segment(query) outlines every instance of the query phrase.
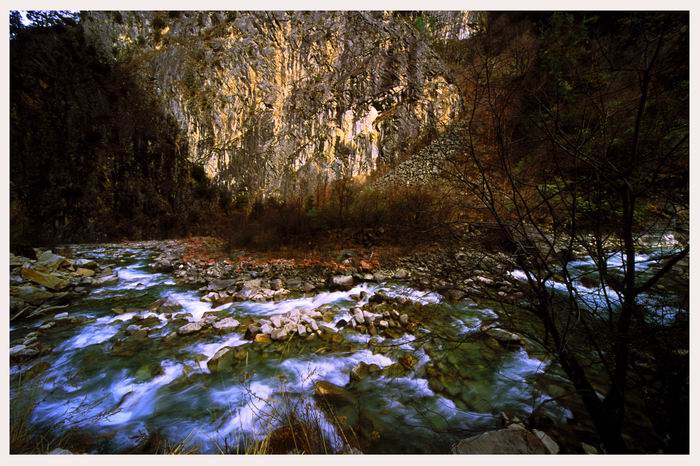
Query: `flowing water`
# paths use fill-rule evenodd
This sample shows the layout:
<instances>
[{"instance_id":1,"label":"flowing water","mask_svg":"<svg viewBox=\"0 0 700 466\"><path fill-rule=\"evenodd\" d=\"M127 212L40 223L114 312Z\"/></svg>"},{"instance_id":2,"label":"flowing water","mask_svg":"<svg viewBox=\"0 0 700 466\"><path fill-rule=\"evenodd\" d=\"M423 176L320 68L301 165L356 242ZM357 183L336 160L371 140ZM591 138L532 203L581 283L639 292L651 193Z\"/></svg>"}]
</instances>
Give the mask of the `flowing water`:
<instances>
[{"instance_id":1,"label":"flowing water","mask_svg":"<svg viewBox=\"0 0 700 466\"><path fill-rule=\"evenodd\" d=\"M364 452L391 453L446 453L455 440L500 425L500 412L523 419L541 402L548 417L563 426L572 419L572 412L556 403L538 381L548 369L549 363L521 347L505 348L478 337L480 324L499 318L497 311L474 304L447 305L439 294L419 291L392 283L364 284L347 291L324 292L272 302L241 302L214 307L200 300L200 291L177 285L171 275L156 272L148 266L156 251L146 247L133 248L126 245L73 246L75 256L89 258L114 267L118 282L95 289L66 309L71 319L58 319L53 327L40 331L40 340L54 349L29 363L11 364L11 397L34 397L33 423L56 432L79 428L92 436L91 452L108 453L127 451L155 431L172 443L183 441L205 453L218 453L223 446L241 447L271 431L271 413L281 406L302 406L319 420L332 450L339 449L349 431L360 440ZM298 309L333 309L333 322L347 317L359 291L367 292L361 304L378 291L408 298L407 311L422 316L417 332L393 339L367 336L345 326L342 342L292 340L288 343L265 346L246 340L241 331L220 335L205 332L189 336L167 336L188 321L198 321L210 310L245 322ZM316 381L327 381L346 388L355 401L327 410L313 394ZM235 371L210 373L206 362L224 345L241 350L241 360ZM393 373L386 370L351 383L350 370L360 363L375 364L381 368L400 367L395 363L410 354L416 359L412 369ZM169 314L147 310L156 299L175 298L183 307L180 313ZM11 340L20 339L46 322L48 318L11 327ZM147 335L128 335L127 326L136 323L151 327ZM49 368L27 382L23 374L41 362ZM114 308L127 309L123 314L115 314ZM290 400L304 400L304 404L290 404Z\"/></svg>"}]
</instances>

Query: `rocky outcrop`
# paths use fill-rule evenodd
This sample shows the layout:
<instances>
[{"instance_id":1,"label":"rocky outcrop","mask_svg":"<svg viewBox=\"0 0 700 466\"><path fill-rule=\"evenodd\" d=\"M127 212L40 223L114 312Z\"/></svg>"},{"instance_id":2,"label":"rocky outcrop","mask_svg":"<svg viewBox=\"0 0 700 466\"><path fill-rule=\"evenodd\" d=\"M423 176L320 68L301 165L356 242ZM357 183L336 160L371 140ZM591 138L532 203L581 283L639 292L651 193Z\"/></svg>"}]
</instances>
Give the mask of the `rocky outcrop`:
<instances>
[{"instance_id":1,"label":"rocky outcrop","mask_svg":"<svg viewBox=\"0 0 700 466\"><path fill-rule=\"evenodd\" d=\"M294 192L312 194L334 180L367 175L382 164L389 164L410 151L412 142L440 132L456 118L461 106L459 95L436 53L431 49L429 36L421 32L411 17L397 13L365 12L88 12L80 20L87 40L95 45L104 61L130 64L137 70L143 84L161 98L163 107L176 120L188 139L189 160L202 164L218 184L239 193L288 194ZM459 36L465 15L444 15L439 18L443 37Z\"/></svg>"}]
</instances>

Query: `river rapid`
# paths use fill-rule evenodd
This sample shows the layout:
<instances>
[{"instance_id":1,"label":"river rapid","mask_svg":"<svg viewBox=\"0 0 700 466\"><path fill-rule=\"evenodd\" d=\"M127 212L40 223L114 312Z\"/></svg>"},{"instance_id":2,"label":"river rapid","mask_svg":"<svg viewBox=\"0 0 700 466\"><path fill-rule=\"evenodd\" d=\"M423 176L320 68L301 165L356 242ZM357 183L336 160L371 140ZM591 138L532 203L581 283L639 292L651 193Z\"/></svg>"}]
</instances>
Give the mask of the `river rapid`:
<instances>
[{"instance_id":1,"label":"river rapid","mask_svg":"<svg viewBox=\"0 0 700 466\"><path fill-rule=\"evenodd\" d=\"M572 411L552 398L569 386L549 360L526 344L502 344L479 331L485 323L499 322L499 310L471 302L448 304L440 294L392 282L364 283L349 290L291 294L273 301L242 301L215 306L201 300L204 292L178 284L171 274L157 272L149 265L158 251L146 245L71 245L73 255L112 267L118 279L90 289L89 293L52 315L11 325L11 341L20 341L33 332L52 350L30 361L11 363L11 397L14 401L31 399L34 408L29 419L35 427L56 433L81 430L91 438L82 448L89 453L116 453L132 451L155 433L172 445L180 443L201 453L240 452L282 426L293 410L298 418L311 417L323 431L328 452L347 452L350 444L366 453L447 453L455 442L474 433L501 427L504 417L525 419L537 408L560 431L575 422ZM328 327L341 337L313 336L263 345L245 336L246 324L296 311L319 311ZM391 337L361 333L347 323L354 307L366 305L376 293L401 299L398 311L416 321L415 330ZM241 327L227 332L207 331L180 336L177 331L184 323L201 321L211 315L239 320ZM209 361L225 346L235 351L237 359L229 370L211 371ZM317 395L317 382L327 382L343 389L340 397L330 401ZM152 304L166 299L179 305L178 310L160 310ZM581 270L591 266L583 260Z\"/></svg>"}]
</instances>

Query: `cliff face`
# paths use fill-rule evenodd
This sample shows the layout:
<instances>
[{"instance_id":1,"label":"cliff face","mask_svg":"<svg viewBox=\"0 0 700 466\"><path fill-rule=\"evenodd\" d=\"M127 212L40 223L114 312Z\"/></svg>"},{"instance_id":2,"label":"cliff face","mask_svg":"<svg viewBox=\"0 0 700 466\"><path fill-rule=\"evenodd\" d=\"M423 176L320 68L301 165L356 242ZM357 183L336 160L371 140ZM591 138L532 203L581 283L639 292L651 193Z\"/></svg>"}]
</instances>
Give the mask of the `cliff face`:
<instances>
[{"instance_id":1,"label":"cliff face","mask_svg":"<svg viewBox=\"0 0 700 466\"><path fill-rule=\"evenodd\" d=\"M443 64L411 20L398 14L357 12L84 12L81 23L86 40L95 46L102 61L132 66L142 85L158 96L165 112L173 117L186 139L189 160L205 165L207 173L218 185L230 189L234 194L271 195L312 195L335 179L363 176L384 165L390 165L410 150L415 141L441 132L455 119L462 106L455 86L449 83Z\"/></svg>"}]
</instances>

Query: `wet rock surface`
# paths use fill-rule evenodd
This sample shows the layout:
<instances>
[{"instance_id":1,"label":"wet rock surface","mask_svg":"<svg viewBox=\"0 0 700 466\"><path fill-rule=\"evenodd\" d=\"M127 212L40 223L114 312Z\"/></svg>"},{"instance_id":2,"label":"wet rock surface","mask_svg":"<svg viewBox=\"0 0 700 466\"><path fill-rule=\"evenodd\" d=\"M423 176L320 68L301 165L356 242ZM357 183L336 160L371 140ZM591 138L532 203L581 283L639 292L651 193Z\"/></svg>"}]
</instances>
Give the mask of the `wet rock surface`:
<instances>
[{"instance_id":1,"label":"wet rock surface","mask_svg":"<svg viewBox=\"0 0 700 466\"><path fill-rule=\"evenodd\" d=\"M458 454L547 454L551 452L540 439L538 436L522 427L511 427L509 428L485 433L465 439L455 445L453 452Z\"/></svg>"}]
</instances>

